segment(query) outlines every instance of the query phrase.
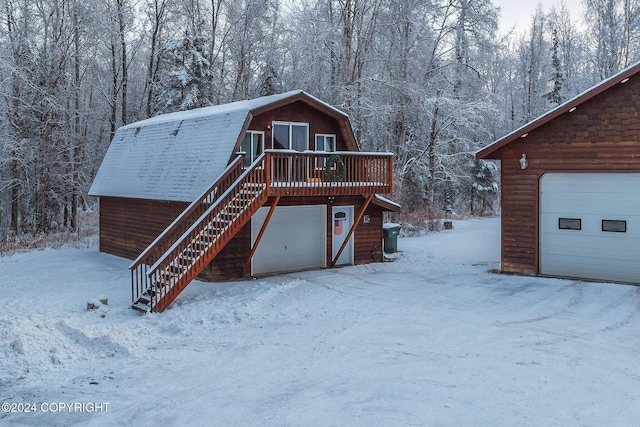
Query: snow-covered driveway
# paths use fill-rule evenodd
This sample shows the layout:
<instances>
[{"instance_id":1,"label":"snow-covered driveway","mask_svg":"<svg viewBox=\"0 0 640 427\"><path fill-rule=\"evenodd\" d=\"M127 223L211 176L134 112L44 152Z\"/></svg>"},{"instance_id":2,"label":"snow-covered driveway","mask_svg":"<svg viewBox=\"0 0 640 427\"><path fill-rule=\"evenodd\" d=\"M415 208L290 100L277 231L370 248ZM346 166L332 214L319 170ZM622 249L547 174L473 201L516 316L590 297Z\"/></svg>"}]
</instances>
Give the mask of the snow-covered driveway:
<instances>
[{"instance_id":1,"label":"snow-covered driveway","mask_svg":"<svg viewBox=\"0 0 640 427\"><path fill-rule=\"evenodd\" d=\"M165 314L140 316L128 308L130 297L128 261L96 252L95 248L51 250L0 257L0 404L34 403L36 413L0 412L0 425L128 425L279 426L571 426L637 426L640 419L640 287L504 275L487 272L499 266L499 218L455 222L454 230L413 238L400 238L397 262L307 272L216 284L193 282ZM51 403L108 403L107 411L65 410ZM85 312L86 301L101 294L109 296L109 306L96 311Z\"/></svg>"}]
</instances>

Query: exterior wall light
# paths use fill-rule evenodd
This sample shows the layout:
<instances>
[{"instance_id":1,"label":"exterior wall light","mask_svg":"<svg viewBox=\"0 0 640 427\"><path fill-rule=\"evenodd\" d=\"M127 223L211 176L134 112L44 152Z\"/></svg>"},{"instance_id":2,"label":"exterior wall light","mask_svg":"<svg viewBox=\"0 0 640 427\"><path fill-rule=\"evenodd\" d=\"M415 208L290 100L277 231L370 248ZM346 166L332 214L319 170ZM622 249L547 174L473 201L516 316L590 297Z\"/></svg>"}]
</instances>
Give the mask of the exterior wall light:
<instances>
[{"instance_id":1,"label":"exterior wall light","mask_svg":"<svg viewBox=\"0 0 640 427\"><path fill-rule=\"evenodd\" d=\"M526 157L526 154L522 154L522 156L519 161L520 162L520 166L522 170L527 169L528 165L528 161Z\"/></svg>"}]
</instances>

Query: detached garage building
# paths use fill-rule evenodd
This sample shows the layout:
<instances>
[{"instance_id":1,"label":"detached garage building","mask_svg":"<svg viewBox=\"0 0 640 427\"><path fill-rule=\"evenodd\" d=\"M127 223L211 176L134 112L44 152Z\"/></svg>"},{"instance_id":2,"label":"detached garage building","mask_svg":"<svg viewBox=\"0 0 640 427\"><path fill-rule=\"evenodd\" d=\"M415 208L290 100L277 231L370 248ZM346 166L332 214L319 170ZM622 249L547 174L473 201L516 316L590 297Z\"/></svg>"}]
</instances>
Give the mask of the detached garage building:
<instances>
[{"instance_id":1,"label":"detached garage building","mask_svg":"<svg viewBox=\"0 0 640 427\"><path fill-rule=\"evenodd\" d=\"M477 152L477 159L501 159L502 200L502 271L516 274L583 278L607 281L640 283L640 64L636 64L614 76Z\"/></svg>"}]
</instances>

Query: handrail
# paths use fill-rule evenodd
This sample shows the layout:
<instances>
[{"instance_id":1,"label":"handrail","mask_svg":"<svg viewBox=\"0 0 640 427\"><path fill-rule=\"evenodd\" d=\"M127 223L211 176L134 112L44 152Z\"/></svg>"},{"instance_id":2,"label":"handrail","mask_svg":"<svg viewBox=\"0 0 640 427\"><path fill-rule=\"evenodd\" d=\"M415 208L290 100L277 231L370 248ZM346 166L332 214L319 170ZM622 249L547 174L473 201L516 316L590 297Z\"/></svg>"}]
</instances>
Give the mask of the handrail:
<instances>
[{"instance_id":1,"label":"handrail","mask_svg":"<svg viewBox=\"0 0 640 427\"><path fill-rule=\"evenodd\" d=\"M129 267L130 271L134 269L143 262L152 251L157 247L159 243L175 230L180 223L187 217L193 213L196 209L204 204L210 197L214 195L216 189L237 169L242 166L243 159L243 155L238 155L227 167L218 179L197 198L154 240L132 263ZM235 182L234 178L231 182Z\"/></svg>"},{"instance_id":2,"label":"handrail","mask_svg":"<svg viewBox=\"0 0 640 427\"><path fill-rule=\"evenodd\" d=\"M263 160L266 154L262 154L258 159L237 178L233 185L229 186L229 188L194 222L165 252L147 271L147 276L151 276L168 256L172 252L173 252L190 233L194 231L211 212L219 207L229 195L234 193L238 183L241 183Z\"/></svg>"},{"instance_id":3,"label":"handrail","mask_svg":"<svg viewBox=\"0 0 640 427\"><path fill-rule=\"evenodd\" d=\"M204 269L226 244L248 222L255 212L267 200L268 196L265 186L264 165L267 155L263 155L240 175L228 189L191 225L151 267L137 270L141 277L134 277L133 287L138 286L138 292L149 302L147 307L154 311L163 311L200 272Z\"/></svg>"},{"instance_id":4,"label":"handrail","mask_svg":"<svg viewBox=\"0 0 640 427\"><path fill-rule=\"evenodd\" d=\"M300 151L289 149L268 149L264 150L265 153L280 154L288 154L320 156L340 155L341 156L364 157L392 157L396 155L391 152L371 152L349 151L326 151L308 150Z\"/></svg>"}]
</instances>

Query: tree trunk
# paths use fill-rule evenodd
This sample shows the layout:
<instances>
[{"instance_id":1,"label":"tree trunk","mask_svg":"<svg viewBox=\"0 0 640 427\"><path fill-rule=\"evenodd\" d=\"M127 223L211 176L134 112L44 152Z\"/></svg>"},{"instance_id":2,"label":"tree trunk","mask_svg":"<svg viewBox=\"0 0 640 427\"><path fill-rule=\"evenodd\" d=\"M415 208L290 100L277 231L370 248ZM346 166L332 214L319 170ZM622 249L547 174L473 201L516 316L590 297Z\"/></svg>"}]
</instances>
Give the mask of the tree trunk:
<instances>
[{"instance_id":1,"label":"tree trunk","mask_svg":"<svg viewBox=\"0 0 640 427\"><path fill-rule=\"evenodd\" d=\"M74 119L73 154L71 163L72 171L71 210L70 227L73 232L79 231L77 222L78 216L79 180L79 159L81 155L81 146L80 95L80 35L80 25L77 8L73 11L74 36L74 82Z\"/></svg>"},{"instance_id":2,"label":"tree trunk","mask_svg":"<svg viewBox=\"0 0 640 427\"><path fill-rule=\"evenodd\" d=\"M127 124L127 98L128 74L127 53L125 33L124 10L124 4L125 0L118 0L118 15L119 33L121 48L121 73L122 71L121 86L122 96L121 113L122 125Z\"/></svg>"},{"instance_id":3,"label":"tree trunk","mask_svg":"<svg viewBox=\"0 0 640 427\"><path fill-rule=\"evenodd\" d=\"M428 215L430 220L433 219L435 196L436 159L435 150L437 139L437 130L439 106L440 90L436 91L436 97L434 105L432 117L429 137L427 149L428 167L427 197L428 209Z\"/></svg>"}]
</instances>

